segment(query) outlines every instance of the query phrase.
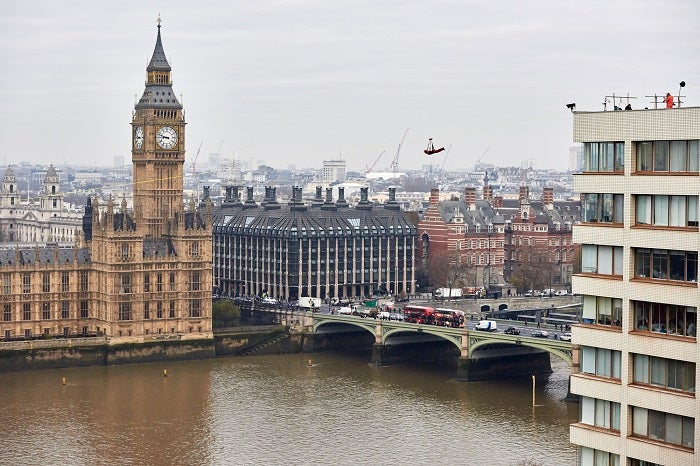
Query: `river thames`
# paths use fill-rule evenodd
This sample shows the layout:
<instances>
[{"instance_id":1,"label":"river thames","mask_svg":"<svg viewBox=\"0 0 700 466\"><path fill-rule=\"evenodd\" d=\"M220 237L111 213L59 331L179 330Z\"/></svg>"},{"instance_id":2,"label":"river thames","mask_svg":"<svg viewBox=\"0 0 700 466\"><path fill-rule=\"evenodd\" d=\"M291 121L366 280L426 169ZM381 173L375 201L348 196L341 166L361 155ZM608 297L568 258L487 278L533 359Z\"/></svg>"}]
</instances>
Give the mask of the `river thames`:
<instances>
[{"instance_id":1,"label":"river thames","mask_svg":"<svg viewBox=\"0 0 700 466\"><path fill-rule=\"evenodd\" d=\"M554 373L537 377L536 406L533 413L530 377L491 382L469 383L453 381L453 369L424 366L371 366L368 355L323 353L221 358L198 361L64 369L0 374L0 388L2 451L0 464L133 465L316 464L320 465L403 464L522 465L526 464L575 465L575 448L568 442L568 424L576 421L578 404L565 402L569 369L564 362L552 358Z\"/></svg>"}]
</instances>

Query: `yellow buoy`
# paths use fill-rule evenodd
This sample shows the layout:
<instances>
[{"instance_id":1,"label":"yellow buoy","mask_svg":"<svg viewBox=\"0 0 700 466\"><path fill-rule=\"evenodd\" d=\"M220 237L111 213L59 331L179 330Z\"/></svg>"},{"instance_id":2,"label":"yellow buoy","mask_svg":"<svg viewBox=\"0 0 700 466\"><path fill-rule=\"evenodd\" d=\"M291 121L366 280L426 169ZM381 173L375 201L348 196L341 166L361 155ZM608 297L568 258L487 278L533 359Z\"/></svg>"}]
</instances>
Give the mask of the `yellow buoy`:
<instances>
[{"instance_id":1,"label":"yellow buoy","mask_svg":"<svg viewBox=\"0 0 700 466\"><path fill-rule=\"evenodd\" d=\"M313 360L309 359L307 365L307 366L311 367L312 365L312 361Z\"/></svg>"},{"instance_id":2,"label":"yellow buoy","mask_svg":"<svg viewBox=\"0 0 700 466\"><path fill-rule=\"evenodd\" d=\"M62 379L62 385L66 385L66 379L64 376Z\"/></svg>"},{"instance_id":3,"label":"yellow buoy","mask_svg":"<svg viewBox=\"0 0 700 466\"><path fill-rule=\"evenodd\" d=\"M167 377L167 369L164 369L163 372L163 376L166 377Z\"/></svg>"}]
</instances>

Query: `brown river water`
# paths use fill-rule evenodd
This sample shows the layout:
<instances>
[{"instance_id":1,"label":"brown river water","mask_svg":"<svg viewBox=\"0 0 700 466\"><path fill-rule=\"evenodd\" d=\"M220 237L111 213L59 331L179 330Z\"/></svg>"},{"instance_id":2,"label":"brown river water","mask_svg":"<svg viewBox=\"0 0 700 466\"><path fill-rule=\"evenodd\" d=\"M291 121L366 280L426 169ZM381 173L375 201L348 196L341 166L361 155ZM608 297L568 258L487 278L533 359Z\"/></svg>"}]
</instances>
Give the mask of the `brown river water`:
<instances>
[{"instance_id":1,"label":"brown river water","mask_svg":"<svg viewBox=\"0 0 700 466\"><path fill-rule=\"evenodd\" d=\"M451 368L409 365L377 367L370 365L368 354L337 354L324 353L220 358L211 360L49 370L0 374L0 401L2 449L0 464L25 465L324 465L524 465L528 460L537 465L575 465L575 449L568 441L568 424L576 420L578 404L565 402L569 369L566 364L553 358L554 373L537 377L534 413L531 377L476 383L454 382Z\"/></svg>"}]
</instances>

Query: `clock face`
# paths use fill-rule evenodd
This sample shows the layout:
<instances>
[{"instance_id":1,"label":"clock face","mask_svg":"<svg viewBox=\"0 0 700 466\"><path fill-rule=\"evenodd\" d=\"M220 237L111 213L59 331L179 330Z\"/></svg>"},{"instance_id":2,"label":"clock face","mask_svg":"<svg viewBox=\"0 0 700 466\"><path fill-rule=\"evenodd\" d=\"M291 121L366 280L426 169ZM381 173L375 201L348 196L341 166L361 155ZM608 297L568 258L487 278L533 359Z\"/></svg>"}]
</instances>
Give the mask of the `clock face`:
<instances>
[{"instance_id":1,"label":"clock face","mask_svg":"<svg viewBox=\"0 0 700 466\"><path fill-rule=\"evenodd\" d=\"M134 145L135 149L141 149L143 146L144 138L144 134L143 129L141 126L137 126L134 131Z\"/></svg>"},{"instance_id":2,"label":"clock face","mask_svg":"<svg viewBox=\"0 0 700 466\"><path fill-rule=\"evenodd\" d=\"M171 149L175 147L177 143L178 138L176 130L168 126L164 126L159 129L156 136L156 140L159 146L164 149Z\"/></svg>"}]
</instances>

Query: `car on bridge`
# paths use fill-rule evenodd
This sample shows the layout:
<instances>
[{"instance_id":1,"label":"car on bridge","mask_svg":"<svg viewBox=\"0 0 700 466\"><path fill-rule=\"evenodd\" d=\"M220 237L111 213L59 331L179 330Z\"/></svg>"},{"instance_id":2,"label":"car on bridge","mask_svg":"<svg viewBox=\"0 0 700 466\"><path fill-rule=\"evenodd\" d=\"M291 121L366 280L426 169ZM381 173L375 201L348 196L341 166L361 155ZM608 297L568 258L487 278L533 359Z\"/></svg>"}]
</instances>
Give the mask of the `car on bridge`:
<instances>
[{"instance_id":1,"label":"car on bridge","mask_svg":"<svg viewBox=\"0 0 700 466\"><path fill-rule=\"evenodd\" d=\"M521 334L520 333L520 330L514 327L510 326L504 330L504 334L517 335Z\"/></svg>"},{"instance_id":2,"label":"car on bridge","mask_svg":"<svg viewBox=\"0 0 700 466\"><path fill-rule=\"evenodd\" d=\"M544 330L538 330L532 332L531 336L537 338L548 338L550 333Z\"/></svg>"},{"instance_id":3,"label":"car on bridge","mask_svg":"<svg viewBox=\"0 0 700 466\"><path fill-rule=\"evenodd\" d=\"M571 333L569 332L565 332L567 333L561 333L563 334L559 335L559 340L564 341L569 341L569 343L572 339Z\"/></svg>"}]
</instances>

